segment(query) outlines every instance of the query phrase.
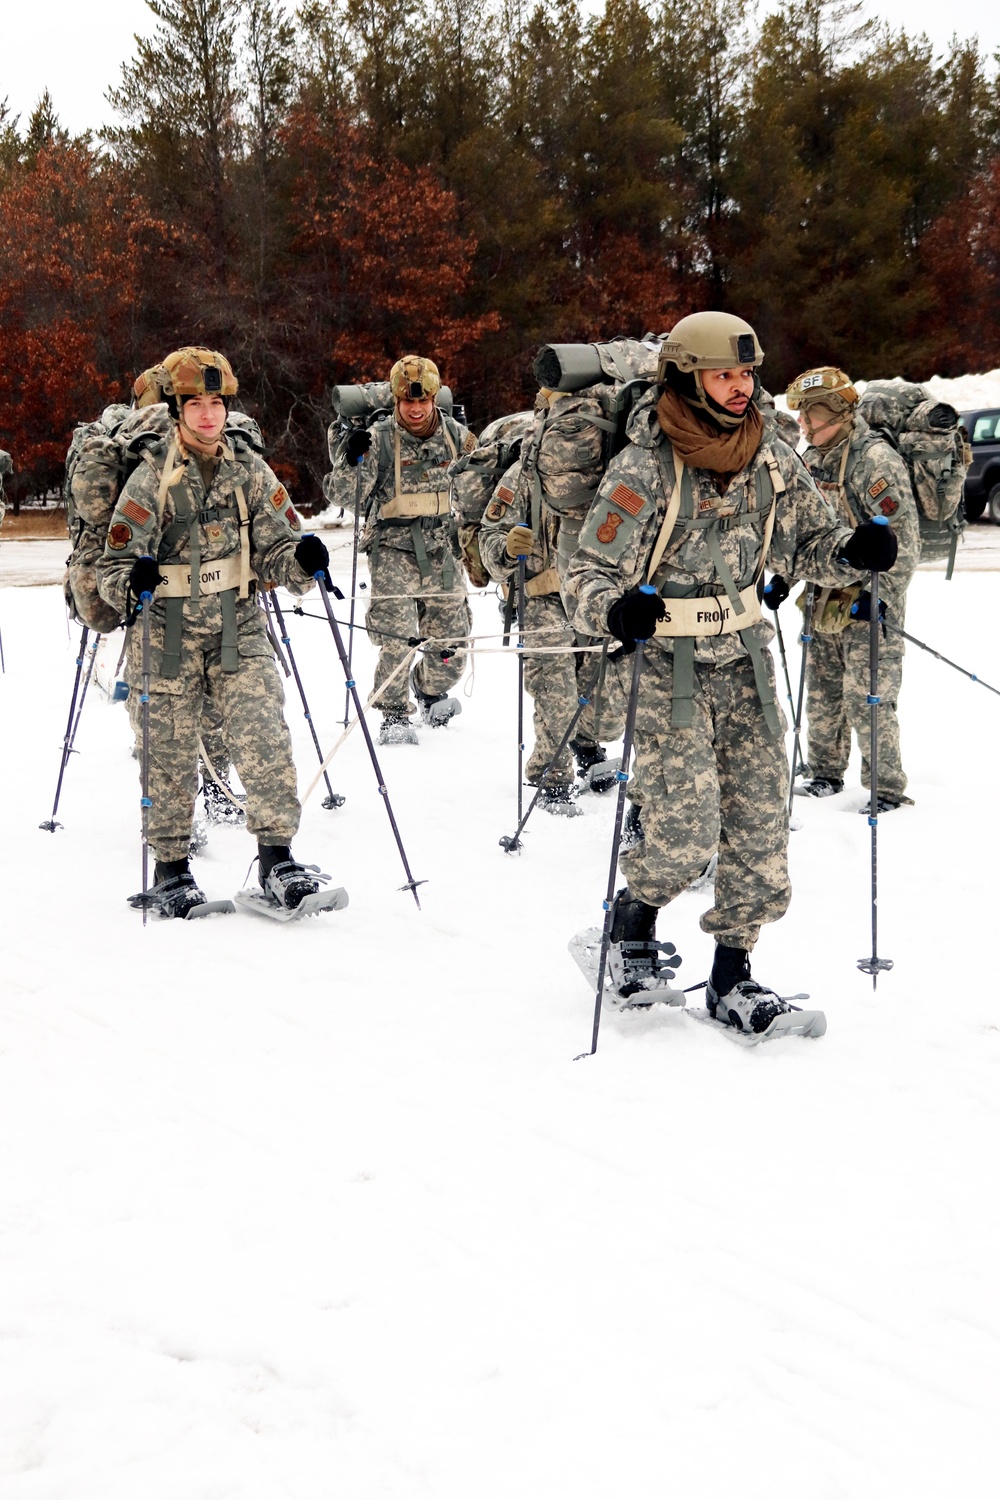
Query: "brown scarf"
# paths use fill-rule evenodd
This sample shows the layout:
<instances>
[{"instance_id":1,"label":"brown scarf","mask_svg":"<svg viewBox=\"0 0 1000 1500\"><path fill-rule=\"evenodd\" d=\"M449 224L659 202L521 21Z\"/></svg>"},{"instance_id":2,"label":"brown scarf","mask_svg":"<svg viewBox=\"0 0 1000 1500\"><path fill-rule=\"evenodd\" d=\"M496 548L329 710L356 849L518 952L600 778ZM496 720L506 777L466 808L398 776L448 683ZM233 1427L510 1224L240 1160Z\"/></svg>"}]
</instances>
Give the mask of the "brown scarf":
<instances>
[{"instance_id":1,"label":"brown scarf","mask_svg":"<svg viewBox=\"0 0 1000 1500\"><path fill-rule=\"evenodd\" d=\"M673 390L666 388L656 407L659 424L685 464L727 476L735 475L751 461L760 446L763 430L763 422L759 410L751 403L740 426L729 431L722 431L705 421Z\"/></svg>"}]
</instances>

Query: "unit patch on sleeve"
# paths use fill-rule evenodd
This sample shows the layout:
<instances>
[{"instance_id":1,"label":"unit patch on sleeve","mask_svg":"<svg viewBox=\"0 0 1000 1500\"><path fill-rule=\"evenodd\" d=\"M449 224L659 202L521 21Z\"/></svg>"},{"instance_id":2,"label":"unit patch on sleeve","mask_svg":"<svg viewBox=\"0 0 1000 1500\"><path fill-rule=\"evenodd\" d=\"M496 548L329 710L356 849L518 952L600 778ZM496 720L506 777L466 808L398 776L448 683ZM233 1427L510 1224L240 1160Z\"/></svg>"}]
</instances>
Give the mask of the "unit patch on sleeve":
<instances>
[{"instance_id":1,"label":"unit patch on sleeve","mask_svg":"<svg viewBox=\"0 0 1000 1500\"><path fill-rule=\"evenodd\" d=\"M302 527L298 516L293 507L289 506L285 513L285 518L293 531L298 531Z\"/></svg>"},{"instance_id":2,"label":"unit patch on sleeve","mask_svg":"<svg viewBox=\"0 0 1000 1500\"><path fill-rule=\"evenodd\" d=\"M142 506L130 497L121 507L121 513L138 526L145 526L151 516L151 512Z\"/></svg>"},{"instance_id":3,"label":"unit patch on sleeve","mask_svg":"<svg viewBox=\"0 0 1000 1500\"><path fill-rule=\"evenodd\" d=\"M276 511L280 511L288 502L288 497L284 488L280 485L270 497L270 502Z\"/></svg>"},{"instance_id":4,"label":"unit patch on sleeve","mask_svg":"<svg viewBox=\"0 0 1000 1500\"><path fill-rule=\"evenodd\" d=\"M879 508L880 512L886 516L892 516L898 509L898 502L893 499L887 497L881 501Z\"/></svg>"},{"instance_id":5,"label":"unit patch on sleeve","mask_svg":"<svg viewBox=\"0 0 1000 1500\"><path fill-rule=\"evenodd\" d=\"M609 510L605 520L597 529L596 534L598 540L604 544L609 544L615 541L618 528L622 523L624 518L616 512Z\"/></svg>"},{"instance_id":6,"label":"unit patch on sleeve","mask_svg":"<svg viewBox=\"0 0 1000 1500\"><path fill-rule=\"evenodd\" d=\"M131 527L127 523L119 522L112 525L108 533L108 546L114 550L123 550L131 540L133 535Z\"/></svg>"},{"instance_id":7,"label":"unit patch on sleeve","mask_svg":"<svg viewBox=\"0 0 1000 1500\"><path fill-rule=\"evenodd\" d=\"M869 488L869 494L872 499L876 499L889 487L888 482L883 477L879 477Z\"/></svg>"},{"instance_id":8,"label":"unit patch on sleeve","mask_svg":"<svg viewBox=\"0 0 1000 1500\"><path fill-rule=\"evenodd\" d=\"M646 502L634 491L620 482L610 496L611 503L623 509L634 517L638 517ZM606 539L601 537L602 541Z\"/></svg>"},{"instance_id":9,"label":"unit patch on sleeve","mask_svg":"<svg viewBox=\"0 0 1000 1500\"><path fill-rule=\"evenodd\" d=\"M470 454L477 446L477 438L471 432L466 435L463 444L463 451Z\"/></svg>"}]
</instances>

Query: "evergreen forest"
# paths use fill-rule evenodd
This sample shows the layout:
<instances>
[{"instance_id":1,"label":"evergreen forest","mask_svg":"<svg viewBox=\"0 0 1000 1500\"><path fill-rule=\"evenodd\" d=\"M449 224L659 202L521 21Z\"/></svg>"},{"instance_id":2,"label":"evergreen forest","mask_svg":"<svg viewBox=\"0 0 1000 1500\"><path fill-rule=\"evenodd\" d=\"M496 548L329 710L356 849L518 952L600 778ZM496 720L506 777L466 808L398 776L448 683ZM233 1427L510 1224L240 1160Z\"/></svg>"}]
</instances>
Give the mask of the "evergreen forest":
<instances>
[{"instance_id":1,"label":"evergreen forest","mask_svg":"<svg viewBox=\"0 0 1000 1500\"><path fill-rule=\"evenodd\" d=\"M857 378L961 373L1000 364L1000 123L995 60L981 56L975 40L954 40L946 55L838 0L792 0L763 18L745 0L609 0L596 10L554 0L306 0L292 13L275 0L146 0L157 21L108 94L105 128L73 139L47 92L26 121L0 106L0 445L14 454L19 499L57 488L71 428L128 395L134 375L182 343L206 344L227 353L241 382L240 403L262 423L274 468L306 507L320 497L331 384L378 378L407 350L434 357L474 426L532 403L531 359L538 344L662 332L683 313L714 306L753 321L766 352L765 384L776 392L806 366L835 362Z\"/></svg>"}]
</instances>

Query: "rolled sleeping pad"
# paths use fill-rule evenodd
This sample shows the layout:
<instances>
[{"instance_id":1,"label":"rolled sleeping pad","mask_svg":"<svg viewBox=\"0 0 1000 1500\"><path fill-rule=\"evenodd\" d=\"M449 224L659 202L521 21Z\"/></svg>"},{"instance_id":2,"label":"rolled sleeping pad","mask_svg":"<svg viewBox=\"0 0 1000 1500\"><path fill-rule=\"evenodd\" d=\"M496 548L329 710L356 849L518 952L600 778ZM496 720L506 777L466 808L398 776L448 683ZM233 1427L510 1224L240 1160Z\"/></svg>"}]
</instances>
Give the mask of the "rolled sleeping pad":
<instances>
[{"instance_id":1,"label":"rolled sleeping pad","mask_svg":"<svg viewBox=\"0 0 1000 1500\"><path fill-rule=\"evenodd\" d=\"M331 402L335 418L342 422L370 417L375 411L391 409L393 400L389 382L372 382L363 384L338 385L331 389ZM450 414L453 406L452 390L447 386L442 386L436 396L436 406Z\"/></svg>"},{"instance_id":2,"label":"rolled sleeping pad","mask_svg":"<svg viewBox=\"0 0 1000 1500\"><path fill-rule=\"evenodd\" d=\"M547 344L541 348L533 363L533 374L541 387L568 392L606 381L597 347L592 344Z\"/></svg>"}]
</instances>

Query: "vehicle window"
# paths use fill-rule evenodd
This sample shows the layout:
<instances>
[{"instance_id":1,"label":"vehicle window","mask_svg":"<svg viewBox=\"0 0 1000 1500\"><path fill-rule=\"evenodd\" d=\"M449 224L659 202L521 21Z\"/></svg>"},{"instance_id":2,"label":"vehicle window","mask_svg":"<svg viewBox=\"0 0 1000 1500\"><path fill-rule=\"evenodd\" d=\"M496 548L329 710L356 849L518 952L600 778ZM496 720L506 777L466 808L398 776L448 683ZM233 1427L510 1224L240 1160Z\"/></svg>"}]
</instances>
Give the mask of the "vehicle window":
<instances>
[{"instance_id":1,"label":"vehicle window","mask_svg":"<svg viewBox=\"0 0 1000 1500\"><path fill-rule=\"evenodd\" d=\"M976 417L971 440L973 444L988 442L1000 439L1000 412L991 412Z\"/></svg>"}]
</instances>

